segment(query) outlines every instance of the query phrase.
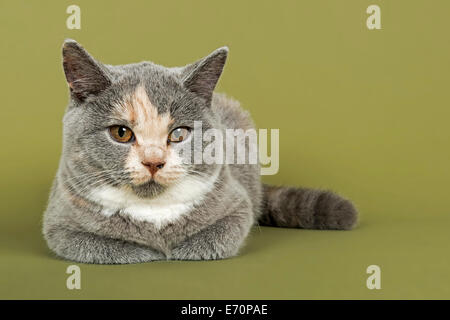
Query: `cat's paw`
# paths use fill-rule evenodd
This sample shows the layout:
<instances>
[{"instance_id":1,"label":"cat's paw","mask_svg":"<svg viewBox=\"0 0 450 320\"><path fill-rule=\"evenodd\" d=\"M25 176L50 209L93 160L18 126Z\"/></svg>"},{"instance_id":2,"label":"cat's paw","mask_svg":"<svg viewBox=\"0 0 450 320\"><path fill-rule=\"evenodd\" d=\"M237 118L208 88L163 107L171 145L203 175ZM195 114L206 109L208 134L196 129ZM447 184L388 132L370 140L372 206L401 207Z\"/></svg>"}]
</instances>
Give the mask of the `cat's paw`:
<instances>
[{"instance_id":1,"label":"cat's paw","mask_svg":"<svg viewBox=\"0 0 450 320\"><path fill-rule=\"evenodd\" d=\"M215 245L211 243L195 244L191 242L186 242L177 247L173 249L170 255L170 260L219 260L229 258L237 255L237 248L233 247L227 248L220 246Z\"/></svg>"},{"instance_id":2,"label":"cat's paw","mask_svg":"<svg viewBox=\"0 0 450 320\"><path fill-rule=\"evenodd\" d=\"M115 239L102 237L88 232L73 231L57 226L51 228L47 228L45 232L45 236L49 247L56 255L63 259L82 263L93 264L130 264L148 262L159 260L165 260L166 258L164 254L151 248L133 243Z\"/></svg>"}]
</instances>

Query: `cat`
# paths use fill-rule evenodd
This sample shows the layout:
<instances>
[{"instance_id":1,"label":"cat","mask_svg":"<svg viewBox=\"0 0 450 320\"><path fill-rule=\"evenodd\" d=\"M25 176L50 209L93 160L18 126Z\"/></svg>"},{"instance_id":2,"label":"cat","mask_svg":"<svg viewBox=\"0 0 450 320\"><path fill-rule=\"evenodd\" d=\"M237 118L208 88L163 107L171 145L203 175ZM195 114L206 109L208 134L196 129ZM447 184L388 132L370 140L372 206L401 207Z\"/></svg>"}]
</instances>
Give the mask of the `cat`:
<instances>
[{"instance_id":1,"label":"cat","mask_svg":"<svg viewBox=\"0 0 450 320\"><path fill-rule=\"evenodd\" d=\"M180 152L194 134L193 121L201 121L203 130L232 128L245 130L255 128L248 112L243 110L238 102L214 91L228 55L228 47L220 48L196 62L183 67L169 68L148 62L114 66L99 63L76 41L69 39L63 43L63 68L70 92L70 100L63 119L63 148L58 170L53 183L43 222L43 234L50 249L61 258L83 263L112 264L139 263L160 260L208 260L229 258L237 255L254 224L311 229L352 229L357 222L358 215L353 203L332 192L302 188L269 186L260 182L260 164L218 164L193 163L188 152ZM191 146L183 149L199 152Z\"/></svg>"}]
</instances>

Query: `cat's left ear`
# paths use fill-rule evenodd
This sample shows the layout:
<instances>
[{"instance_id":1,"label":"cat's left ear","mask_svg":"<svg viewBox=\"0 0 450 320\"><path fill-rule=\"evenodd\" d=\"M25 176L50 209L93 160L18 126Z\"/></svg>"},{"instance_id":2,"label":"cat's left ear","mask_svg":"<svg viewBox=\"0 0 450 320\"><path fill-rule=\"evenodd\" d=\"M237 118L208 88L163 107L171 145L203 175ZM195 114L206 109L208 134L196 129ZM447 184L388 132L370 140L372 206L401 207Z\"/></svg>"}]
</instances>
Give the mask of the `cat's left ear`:
<instances>
[{"instance_id":1,"label":"cat's left ear","mask_svg":"<svg viewBox=\"0 0 450 320\"><path fill-rule=\"evenodd\" d=\"M73 97L80 102L82 102L88 97L92 95L97 95L111 85L111 82L104 67L98 62L80 45L75 40L67 39L63 45L63 66L66 78Z\"/></svg>"},{"instance_id":2,"label":"cat's left ear","mask_svg":"<svg viewBox=\"0 0 450 320\"><path fill-rule=\"evenodd\" d=\"M202 98L209 104L211 102L213 91L219 79L226 61L228 53L228 47L223 47L216 50L206 57L184 68L181 73L184 86L190 91L195 93Z\"/></svg>"}]
</instances>

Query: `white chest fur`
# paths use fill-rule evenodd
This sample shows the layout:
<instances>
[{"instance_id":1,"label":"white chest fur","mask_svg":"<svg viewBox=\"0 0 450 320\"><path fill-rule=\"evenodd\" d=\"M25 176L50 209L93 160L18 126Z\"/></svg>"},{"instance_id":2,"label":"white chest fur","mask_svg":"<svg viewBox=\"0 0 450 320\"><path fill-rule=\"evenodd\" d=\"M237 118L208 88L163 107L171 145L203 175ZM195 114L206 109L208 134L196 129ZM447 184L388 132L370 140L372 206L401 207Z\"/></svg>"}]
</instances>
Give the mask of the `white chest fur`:
<instances>
[{"instance_id":1,"label":"white chest fur","mask_svg":"<svg viewBox=\"0 0 450 320\"><path fill-rule=\"evenodd\" d=\"M170 187L163 194L151 199L144 199L137 196L130 190L112 187L108 187L95 188L90 192L89 199L103 206L102 214L109 216L118 211L129 216L138 221L145 221L153 223L156 227L160 228L169 223L175 221L182 216L188 214L193 208L197 204L203 201L205 194L211 191L218 176L219 169L215 174L206 179L200 179L196 177L186 177L180 183Z\"/></svg>"}]
</instances>

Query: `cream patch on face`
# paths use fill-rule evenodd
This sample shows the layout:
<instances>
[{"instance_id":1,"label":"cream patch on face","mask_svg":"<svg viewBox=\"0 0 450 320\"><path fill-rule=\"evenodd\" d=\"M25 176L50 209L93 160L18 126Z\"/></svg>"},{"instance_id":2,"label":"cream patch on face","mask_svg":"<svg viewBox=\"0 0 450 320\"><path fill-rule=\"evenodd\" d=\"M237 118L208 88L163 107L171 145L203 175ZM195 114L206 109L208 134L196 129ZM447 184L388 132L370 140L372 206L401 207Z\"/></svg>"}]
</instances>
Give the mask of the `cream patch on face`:
<instances>
[{"instance_id":1,"label":"cream patch on face","mask_svg":"<svg viewBox=\"0 0 450 320\"><path fill-rule=\"evenodd\" d=\"M141 184L147 182L152 177L148 169L142 163L154 162L157 163L161 162L165 163L164 167L156 172L153 177L158 182L166 186L185 173L180 166L181 161L178 156L170 147L167 142L169 133L168 128L174 122L169 113L159 114L157 109L151 102L143 86L139 86L132 95L128 96L121 105L121 116L126 118L127 121L132 124L132 130L135 136L135 142L131 145L125 166L131 177L134 184Z\"/></svg>"}]
</instances>

